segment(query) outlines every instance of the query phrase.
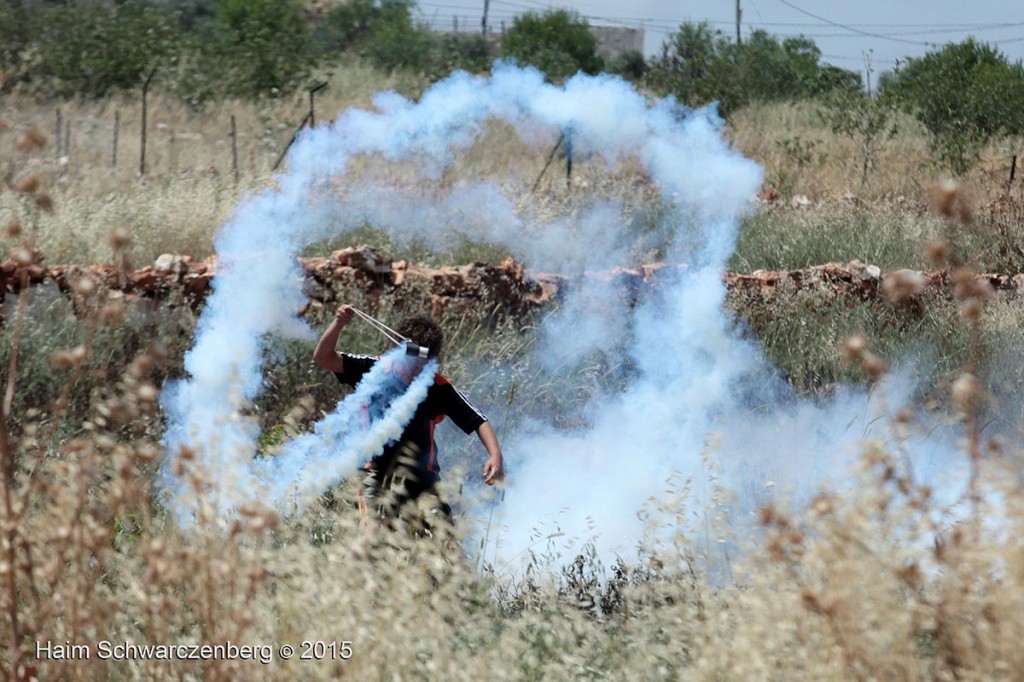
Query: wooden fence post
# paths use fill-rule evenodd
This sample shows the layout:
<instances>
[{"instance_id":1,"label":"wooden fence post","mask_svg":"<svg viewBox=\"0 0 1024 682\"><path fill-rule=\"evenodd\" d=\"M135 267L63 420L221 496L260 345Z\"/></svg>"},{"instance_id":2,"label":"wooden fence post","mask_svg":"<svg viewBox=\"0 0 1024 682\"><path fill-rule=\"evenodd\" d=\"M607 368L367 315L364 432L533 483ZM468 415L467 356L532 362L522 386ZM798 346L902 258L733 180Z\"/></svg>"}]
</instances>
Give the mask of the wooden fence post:
<instances>
[{"instance_id":1,"label":"wooden fence post","mask_svg":"<svg viewBox=\"0 0 1024 682\"><path fill-rule=\"evenodd\" d=\"M119 110L115 110L114 119L113 139L112 148L112 169L117 167L119 133L120 121L120 114Z\"/></svg>"},{"instance_id":2,"label":"wooden fence post","mask_svg":"<svg viewBox=\"0 0 1024 682\"><path fill-rule=\"evenodd\" d=\"M239 168L238 159L237 136L236 119L234 114L232 114L230 119L231 125L231 133L230 131L232 150L232 167L235 185L237 185L239 181Z\"/></svg>"},{"instance_id":3,"label":"wooden fence post","mask_svg":"<svg viewBox=\"0 0 1024 682\"><path fill-rule=\"evenodd\" d=\"M146 174L146 155L147 133L147 100L149 87L156 72L155 67L148 75L143 85L142 94L141 141L139 172L141 176Z\"/></svg>"},{"instance_id":4,"label":"wooden fence post","mask_svg":"<svg viewBox=\"0 0 1024 682\"><path fill-rule=\"evenodd\" d=\"M61 153L61 141L63 125L62 112L60 108L56 108L56 112L55 133L54 137L55 143L54 147L55 151L55 157L59 160Z\"/></svg>"}]
</instances>

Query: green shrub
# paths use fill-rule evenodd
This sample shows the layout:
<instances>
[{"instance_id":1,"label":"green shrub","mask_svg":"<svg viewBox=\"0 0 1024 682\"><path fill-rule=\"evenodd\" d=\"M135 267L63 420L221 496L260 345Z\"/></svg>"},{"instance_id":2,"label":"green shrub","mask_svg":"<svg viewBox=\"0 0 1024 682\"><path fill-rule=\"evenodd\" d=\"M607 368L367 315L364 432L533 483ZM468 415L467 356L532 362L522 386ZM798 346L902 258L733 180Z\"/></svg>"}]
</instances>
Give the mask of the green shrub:
<instances>
[{"instance_id":1,"label":"green shrub","mask_svg":"<svg viewBox=\"0 0 1024 682\"><path fill-rule=\"evenodd\" d=\"M407 0L354 0L332 8L314 33L318 52L326 58L333 59L344 53L358 54L377 66L388 70L403 69L425 72L433 71L440 50L439 41L428 28L417 23L413 16L414 2Z\"/></svg>"},{"instance_id":2,"label":"green shrub","mask_svg":"<svg viewBox=\"0 0 1024 682\"><path fill-rule=\"evenodd\" d=\"M643 77L647 70L647 63L642 53L637 50L630 49L620 53L610 60L607 68L608 72L618 75L630 81L639 81Z\"/></svg>"},{"instance_id":3,"label":"green shrub","mask_svg":"<svg viewBox=\"0 0 1024 682\"><path fill-rule=\"evenodd\" d=\"M308 78L315 63L302 3L297 0L218 0L215 5L215 17L200 33L203 40L195 46L203 57L196 62L205 70L221 77L221 94L244 97L276 96L290 93Z\"/></svg>"},{"instance_id":4,"label":"green shrub","mask_svg":"<svg viewBox=\"0 0 1024 682\"><path fill-rule=\"evenodd\" d=\"M174 15L151 6L140 0L127 0L116 5L103 3L68 3L40 10L40 25L38 59L35 70L47 89L60 95L99 99L117 90L131 90L140 87L152 72L165 68L175 60L180 46L180 36Z\"/></svg>"},{"instance_id":5,"label":"green shrub","mask_svg":"<svg viewBox=\"0 0 1024 682\"><path fill-rule=\"evenodd\" d=\"M380 19L381 7L375 0L352 0L331 8L314 31L313 36L318 52L329 58L350 50L358 49L366 40Z\"/></svg>"},{"instance_id":6,"label":"green shrub","mask_svg":"<svg viewBox=\"0 0 1024 682\"><path fill-rule=\"evenodd\" d=\"M900 98L905 107L914 113L931 135L931 147L956 175L965 174L977 159L982 149L996 136L1024 134L1024 66L1019 62L1011 64L998 49L969 38L961 43L947 45L920 58L910 58L883 90Z\"/></svg>"},{"instance_id":7,"label":"green shrub","mask_svg":"<svg viewBox=\"0 0 1024 682\"><path fill-rule=\"evenodd\" d=\"M25 7L22 1L0 3L0 80L0 93L9 93L14 87L31 78L34 61L31 49L36 43L41 26L40 22L35 20L36 16Z\"/></svg>"},{"instance_id":8,"label":"green shrub","mask_svg":"<svg viewBox=\"0 0 1024 682\"><path fill-rule=\"evenodd\" d=\"M441 37L437 44L433 70L435 77L444 77L455 70L463 70L472 73L484 72L489 68L494 56L490 45L484 36L475 34L447 34Z\"/></svg>"},{"instance_id":9,"label":"green shrub","mask_svg":"<svg viewBox=\"0 0 1024 682\"><path fill-rule=\"evenodd\" d=\"M645 78L646 85L661 93L674 95L680 102L692 106L702 106L716 100L723 115L752 102L807 98L838 90L859 90L860 78L855 73L820 64L821 52L812 40L802 36L779 39L761 30L754 31L745 43L732 43L721 30L712 30L706 22L698 24L685 22L664 45L662 55L652 61Z\"/></svg>"},{"instance_id":10,"label":"green shrub","mask_svg":"<svg viewBox=\"0 0 1024 682\"><path fill-rule=\"evenodd\" d=\"M560 81L580 71L594 75L602 69L602 61L597 54L597 41L589 29L589 24L577 13L566 10L551 10L543 13L528 12L515 18L511 28L505 34L502 41L502 49L505 56L514 59L521 64L535 66L553 81Z\"/></svg>"}]
</instances>

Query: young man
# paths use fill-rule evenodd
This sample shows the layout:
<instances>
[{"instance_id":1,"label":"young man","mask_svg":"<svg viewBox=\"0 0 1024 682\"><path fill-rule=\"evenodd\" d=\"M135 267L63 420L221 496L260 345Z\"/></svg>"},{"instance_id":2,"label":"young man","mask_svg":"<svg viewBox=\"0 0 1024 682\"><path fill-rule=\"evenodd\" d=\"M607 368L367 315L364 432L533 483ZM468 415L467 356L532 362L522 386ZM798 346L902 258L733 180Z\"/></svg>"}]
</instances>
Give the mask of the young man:
<instances>
[{"instance_id":1,"label":"young man","mask_svg":"<svg viewBox=\"0 0 1024 682\"><path fill-rule=\"evenodd\" d=\"M439 467L433 429L447 416L467 434L475 432L487 451L488 457L483 469L483 481L490 486L503 479L503 456L493 428L487 420L448 379L438 373L424 398L398 440L387 446L364 466L366 477L358 494L360 510L365 514L372 503L378 515L394 517L404 504L426 494L435 499L440 511L447 515L451 510L438 496ZM355 316L354 307L342 304L337 310L335 318L321 337L312 357L318 366L333 372L340 383L354 387L380 359L369 356L340 353L335 349L339 334ZM428 359L407 357L389 369L393 386L366 408L370 414L383 412L392 399L402 392L424 368ZM396 329L399 334L429 351L429 357L438 357L443 341L443 332L431 318L417 316L404 319Z\"/></svg>"}]
</instances>

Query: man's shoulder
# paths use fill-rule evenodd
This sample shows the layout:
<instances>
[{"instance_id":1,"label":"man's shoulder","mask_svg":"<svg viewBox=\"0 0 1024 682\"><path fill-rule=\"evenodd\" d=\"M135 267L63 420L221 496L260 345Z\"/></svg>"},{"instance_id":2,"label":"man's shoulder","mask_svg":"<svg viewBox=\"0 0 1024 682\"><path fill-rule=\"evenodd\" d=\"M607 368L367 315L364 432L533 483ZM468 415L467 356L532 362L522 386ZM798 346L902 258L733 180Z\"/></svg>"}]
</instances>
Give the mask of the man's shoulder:
<instances>
[{"instance_id":1,"label":"man's shoulder","mask_svg":"<svg viewBox=\"0 0 1024 682\"><path fill-rule=\"evenodd\" d=\"M369 355L355 354L341 352L343 371L334 373L340 383L354 385L361 379L364 374L368 372L379 359L378 357Z\"/></svg>"}]
</instances>

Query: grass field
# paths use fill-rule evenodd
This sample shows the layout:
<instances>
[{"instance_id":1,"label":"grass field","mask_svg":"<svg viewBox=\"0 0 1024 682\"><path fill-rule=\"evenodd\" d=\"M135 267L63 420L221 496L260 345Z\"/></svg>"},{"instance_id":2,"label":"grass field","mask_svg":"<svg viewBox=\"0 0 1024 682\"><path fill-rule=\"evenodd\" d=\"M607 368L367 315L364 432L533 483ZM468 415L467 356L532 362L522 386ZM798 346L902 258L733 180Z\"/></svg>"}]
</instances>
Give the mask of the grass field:
<instances>
[{"instance_id":1,"label":"grass field","mask_svg":"<svg viewBox=\"0 0 1024 682\"><path fill-rule=\"evenodd\" d=\"M541 541L521 572L457 550L458 537L368 532L348 504L327 501L287 521L263 508L244 509L232 524L202 514L184 529L168 513L154 492L165 420L155 402L165 379L180 376L198 319L186 302L172 300L141 313L101 307L83 290L70 299L41 287L7 300L0 338L0 366L5 368L0 515L0 644L5 674L44 679L676 679L723 680L1016 679L1024 665L1022 652L1024 481L1020 475L1022 303L967 290L908 315L900 306L859 301L824 307L783 300L757 306L730 299L737 323L802 395L824 401L841 384L876 386L880 359L898 369L903 358L918 356L918 407L878 417L896 442L866 441L849 487L790 504L781 496L742 522L713 508L692 510L682 489L660 502L678 526L650 529L636 556L609 566L594 553L556 556ZM261 107L239 102L191 113L157 97L151 102L147 174L138 175L139 102L61 103L61 120L70 124L70 144L53 144L57 105L6 101L6 188L0 195L0 224L9 224L5 247L34 246L52 263L89 263L125 258L143 266L165 252L210 256L215 230L245 196L273 185L272 165L306 111L302 98ZM984 272L1022 273L1023 186L1008 186L1010 153L994 147L958 191L971 220L951 219L931 210L942 172L928 163L926 139L909 120L884 148L865 188L860 186L856 146L825 131L811 104L764 105L738 112L725 132L738 149L762 164L781 201L759 205L744 221L730 267L740 273L860 260L886 270L942 268L925 255L930 242L946 239L954 258ZM491 400L575 424L574 406L624 380L599 358L585 368L550 369L530 360L539 318L493 320L481 314L448 320L447 373L470 393L493 392ZM450 166L431 193L469 179L499 176L521 204L542 215L574 210L597 198L619 198L639 231L658 210L659 198L630 163L613 170L582 154L568 188L560 158L531 193L555 139L524 145L497 126ZM308 361L312 343L291 340L275 346L262 397L249 407L264 429L266 450L313 422L336 395ZM927 416L957 427L969 480L955 501L941 497L921 476L913 446ZM377 88L416 95L426 83L357 66L337 71L317 108L321 121L347 106L366 106ZM98 643L262 645L245 660L103 660ZM466 240L431 251L420 245L395 245L369 227L356 236L401 257L442 264L501 259L503 249ZM376 352L380 338L355 328L342 341L354 351ZM40 659L37 644L94 644L94 648ZM367 159L357 172L400 181L401 170ZM473 384L481 365L506 368L497 387ZM15 148L33 125L49 139L40 149ZM528 425L510 408L501 412L500 429L508 432ZM238 181L233 177L230 116L238 126ZM449 461L475 467L478 457L466 448ZM114 112L119 112L118 166L112 164ZM110 243L113 228L130 226L131 241ZM793 158L794 139L810 145L810 158ZM843 341L861 332L871 353ZM638 248L630 265L659 256ZM281 646L295 646L295 658L283 661Z\"/></svg>"}]
</instances>

